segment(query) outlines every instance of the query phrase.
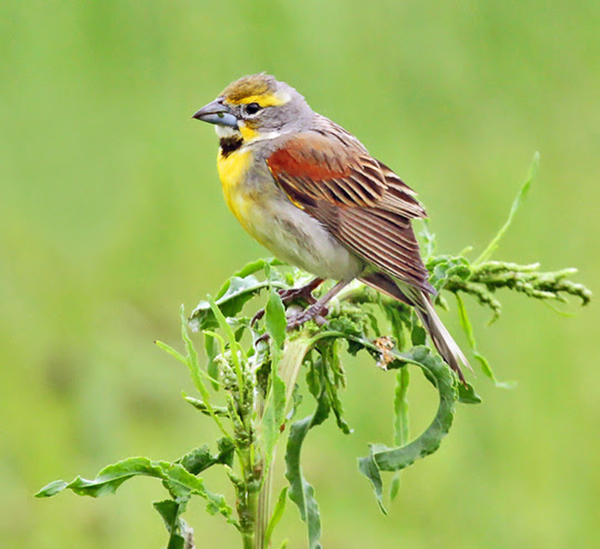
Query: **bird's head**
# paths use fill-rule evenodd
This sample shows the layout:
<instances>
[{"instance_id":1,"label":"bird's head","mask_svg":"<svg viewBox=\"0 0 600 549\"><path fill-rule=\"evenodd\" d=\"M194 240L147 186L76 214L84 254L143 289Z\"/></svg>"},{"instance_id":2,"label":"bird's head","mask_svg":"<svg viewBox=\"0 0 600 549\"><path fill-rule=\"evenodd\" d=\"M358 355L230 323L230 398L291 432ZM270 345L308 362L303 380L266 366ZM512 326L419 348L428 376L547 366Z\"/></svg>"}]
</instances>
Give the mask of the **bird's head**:
<instances>
[{"instance_id":1,"label":"bird's head","mask_svg":"<svg viewBox=\"0 0 600 549\"><path fill-rule=\"evenodd\" d=\"M261 73L243 77L227 86L217 98L194 114L192 118L215 124L217 135L221 138L240 138L245 143L274 138L282 134L300 130L307 126L314 114L300 93L286 83L278 81L272 76Z\"/></svg>"}]
</instances>

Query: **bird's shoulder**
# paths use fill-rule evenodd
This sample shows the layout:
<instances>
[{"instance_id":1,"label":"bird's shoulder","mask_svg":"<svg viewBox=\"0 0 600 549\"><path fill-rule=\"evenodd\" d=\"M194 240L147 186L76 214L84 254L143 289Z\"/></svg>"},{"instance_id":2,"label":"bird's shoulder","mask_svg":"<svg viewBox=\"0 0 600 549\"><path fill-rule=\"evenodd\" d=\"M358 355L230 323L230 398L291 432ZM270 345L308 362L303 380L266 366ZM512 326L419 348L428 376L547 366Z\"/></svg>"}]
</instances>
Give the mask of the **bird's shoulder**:
<instances>
[{"instance_id":1,"label":"bird's shoulder","mask_svg":"<svg viewBox=\"0 0 600 549\"><path fill-rule=\"evenodd\" d=\"M425 211L416 198L416 194L394 171L372 156L357 138L339 125L321 115L317 115L308 129L283 136L275 144L266 159L269 170L279 185L296 204L308 203L312 205L316 201L328 201L332 206L349 207L367 207L388 210L410 218L425 217Z\"/></svg>"}]
</instances>

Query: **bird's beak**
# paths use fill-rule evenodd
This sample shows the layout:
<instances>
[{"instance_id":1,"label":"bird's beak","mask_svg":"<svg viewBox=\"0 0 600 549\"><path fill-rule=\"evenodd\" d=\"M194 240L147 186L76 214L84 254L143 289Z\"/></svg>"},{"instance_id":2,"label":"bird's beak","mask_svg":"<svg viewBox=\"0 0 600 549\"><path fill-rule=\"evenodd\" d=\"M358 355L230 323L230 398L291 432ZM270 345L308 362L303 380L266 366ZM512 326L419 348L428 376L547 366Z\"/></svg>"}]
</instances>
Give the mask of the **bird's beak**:
<instances>
[{"instance_id":1,"label":"bird's beak","mask_svg":"<svg viewBox=\"0 0 600 549\"><path fill-rule=\"evenodd\" d=\"M238 128L237 118L225 104L223 103L221 98L217 98L217 99L208 104L196 112L192 118L213 124Z\"/></svg>"}]
</instances>

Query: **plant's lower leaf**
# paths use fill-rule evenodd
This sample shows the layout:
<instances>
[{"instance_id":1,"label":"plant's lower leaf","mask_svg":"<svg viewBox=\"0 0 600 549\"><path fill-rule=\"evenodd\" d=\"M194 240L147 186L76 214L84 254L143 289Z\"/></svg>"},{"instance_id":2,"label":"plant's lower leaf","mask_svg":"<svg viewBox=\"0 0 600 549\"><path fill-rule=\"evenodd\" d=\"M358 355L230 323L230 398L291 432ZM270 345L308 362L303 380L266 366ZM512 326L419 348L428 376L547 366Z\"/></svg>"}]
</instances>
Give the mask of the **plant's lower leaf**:
<instances>
[{"instance_id":1,"label":"plant's lower leaf","mask_svg":"<svg viewBox=\"0 0 600 549\"><path fill-rule=\"evenodd\" d=\"M413 464L417 459L422 458L436 451L439 447L443 438L448 432L451 426L456 402L458 398L457 379L439 356L432 354L428 347L420 346L412 349L406 353L400 353L395 350L391 351L395 356L396 360L390 362L389 367L394 368L412 364L420 367L428 380L435 386L439 394L439 406L434 420L418 438L407 444L390 448L384 445L378 444L371 445L369 455L359 460L359 469L368 479L372 483L378 503L385 513L382 503L382 488L380 471L387 471L396 472Z\"/></svg>"},{"instance_id":2,"label":"plant's lower leaf","mask_svg":"<svg viewBox=\"0 0 600 549\"><path fill-rule=\"evenodd\" d=\"M448 367L439 356L432 354L429 348L422 346L412 348L408 353L398 353L399 360L419 366L427 374L426 378L435 385L439 395L439 406L435 418L425 431L416 439L403 447L389 448L380 445L373 452L374 459L380 469L387 471L396 471L411 465L417 459L427 456L437 450L443 437L447 434L451 426L458 394L456 378Z\"/></svg>"},{"instance_id":3,"label":"plant's lower leaf","mask_svg":"<svg viewBox=\"0 0 600 549\"><path fill-rule=\"evenodd\" d=\"M400 368L396 375L396 384L394 396L394 421L393 419L394 443L395 446L403 446L408 442L409 436L409 422L407 393L410 379L410 374L408 368ZM397 471L394 476L390 488L390 499L394 500L398 493L400 484L400 471Z\"/></svg>"},{"instance_id":4,"label":"plant's lower leaf","mask_svg":"<svg viewBox=\"0 0 600 549\"><path fill-rule=\"evenodd\" d=\"M381 477L380 470L373 456L373 451L374 446L370 446L370 451L369 456L363 458L359 458L358 465L359 470L371 483L373 487L375 495L381 511L387 516L388 512L383 503L383 482Z\"/></svg>"},{"instance_id":5,"label":"plant's lower leaf","mask_svg":"<svg viewBox=\"0 0 600 549\"><path fill-rule=\"evenodd\" d=\"M181 514L185 509L187 502L179 502L172 499L168 499L166 500L158 501L153 503L154 508L158 511L162 518L168 531L171 532L176 526L176 522Z\"/></svg>"},{"instance_id":6,"label":"plant's lower leaf","mask_svg":"<svg viewBox=\"0 0 600 549\"><path fill-rule=\"evenodd\" d=\"M285 459L286 463L286 477L290 484L289 497L298 506L302 520L307 523L309 543L309 549L321 549L319 541L321 533L321 525L320 514L317 502L314 496L314 488L307 482L302 473L300 462L301 448L307 434L310 429L322 423L328 417L330 408L324 383L322 382L317 408L314 414L292 424L288 439Z\"/></svg>"},{"instance_id":7,"label":"plant's lower leaf","mask_svg":"<svg viewBox=\"0 0 600 549\"><path fill-rule=\"evenodd\" d=\"M186 542L185 538L187 526L185 522L180 517L187 505L187 500L183 501L169 500L158 501L153 503L154 508L158 511L161 516L169 534L169 539L167 549L184 549Z\"/></svg>"},{"instance_id":8,"label":"plant's lower leaf","mask_svg":"<svg viewBox=\"0 0 600 549\"><path fill-rule=\"evenodd\" d=\"M284 513L287 499L288 488L286 485L281 491L276 504L272 515L269 521L265 535L264 546L268 548L274 530L277 525L281 519Z\"/></svg>"},{"instance_id":9,"label":"plant's lower leaf","mask_svg":"<svg viewBox=\"0 0 600 549\"><path fill-rule=\"evenodd\" d=\"M182 465L161 461L153 461L145 457L135 457L126 459L106 467L100 471L95 479L89 480L78 476L70 484L60 480L49 484L37 493L35 497L50 497L65 489L69 489L78 495L96 497L112 494L126 481L137 476L147 476L156 478L161 480L173 498L187 499L192 495L197 495L207 500L207 511L211 514L220 513L230 520L232 511L222 495L214 494L205 489L203 480L189 473Z\"/></svg>"}]
</instances>

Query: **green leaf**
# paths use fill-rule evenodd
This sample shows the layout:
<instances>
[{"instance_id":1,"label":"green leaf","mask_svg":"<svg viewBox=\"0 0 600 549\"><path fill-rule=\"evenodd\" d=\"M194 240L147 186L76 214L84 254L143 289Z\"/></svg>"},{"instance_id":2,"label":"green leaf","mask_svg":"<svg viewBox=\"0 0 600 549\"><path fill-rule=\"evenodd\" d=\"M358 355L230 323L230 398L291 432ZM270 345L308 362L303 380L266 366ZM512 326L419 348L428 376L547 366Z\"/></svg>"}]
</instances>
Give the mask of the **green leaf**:
<instances>
[{"instance_id":1,"label":"green leaf","mask_svg":"<svg viewBox=\"0 0 600 549\"><path fill-rule=\"evenodd\" d=\"M284 306L279 295L271 285L268 302L265 309L265 319L267 331L273 340L280 349L282 347L286 337L286 333L287 323Z\"/></svg>"},{"instance_id":2,"label":"green leaf","mask_svg":"<svg viewBox=\"0 0 600 549\"><path fill-rule=\"evenodd\" d=\"M155 344L162 350L166 352L180 362L187 366L188 364L187 359L180 353L170 346L160 341L155 341Z\"/></svg>"},{"instance_id":3,"label":"green leaf","mask_svg":"<svg viewBox=\"0 0 600 549\"><path fill-rule=\"evenodd\" d=\"M393 423L394 431L394 442L395 446L403 446L408 442L409 436L409 422L407 392L409 384L410 376L408 368L400 368L396 375L396 384L394 398L394 419ZM390 489L390 496L392 500L398 495L400 480L399 475L399 471L394 475Z\"/></svg>"},{"instance_id":4,"label":"green leaf","mask_svg":"<svg viewBox=\"0 0 600 549\"><path fill-rule=\"evenodd\" d=\"M234 273L234 276L244 278L250 275L260 271L264 271L267 266L280 266L286 264L275 258L266 258L264 259L260 259L250 262L243 267L238 271ZM220 298L220 295L216 296Z\"/></svg>"},{"instance_id":5,"label":"green leaf","mask_svg":"<svg viewBox=\"0 0 600 549\"><path fill-rule=\"evenodd\" d=\"M209 376L214 380L211 385L216 392L219 388L219 375L220 375L218 362L215 360L218 354L218 344L214 337L204 332L204 346L208 361L206 369Z\"/></svg>"},{"instance_id":6,"label":"green leaf","mask_svg":"<svg viewBox=\"0 0 600 549\"><path fill-rule=\"evenodd\" d=\"M358 463L358 469L371 483L373 487L377 502L383 514L387 515L388 512L383 503L383 482L381 477L380 470L373 456L373 449L377 447L377 445L369 445L370 451L369 456L363 458L359 458Z\"/></svg>"},{"instance_id":7,"label":"green leaf","mask_svg":"<svg viewBox=\"0 0 600 549\"><path fill-rule=\"evenodd\" d=\"M205 489L203 480L189 473L182 465L161 461L152 461L145 457L135 457L126 459L106 467L100 471L95 479L89 480L78 476L72 482L56 481L43 488L37 493L35 497L50 497L65 489L69 489L78 495L96 497L112 494L126 481L137 476L144 476L153 477L161 480L173 498L188 498L192 495L197 495L207 500L207 511L211 514L220 513L230 520L232 510L227 504L223 496L214 494Z\"/></svg>"},{"instance_id":8,"label":"green leaf","mask_svg":"<svg viewBox=\"0 0 600 549\"><path fill-rule=\"evenodd\" d=\"M158 501L153 503L154 508L158 511L162 518L168 531L170 532L177 526L176 522L179 516L186 506L187 502L180 503L172 499L168 499L166 500Z\"/></svg>"},{"instance_id":9,"label":"green leaf","mask_svg":"<svg viewBox=\"0 0 600 549\"><path fill-rule=\"evenodd\" d=\"M382 511L386 512L382 502L382 482L380 472L385 471L396 472L413 464L417 459L422 458L436 451L439 447L443 438L448 432L451 426L458 394L456 378L445 363L436 355L432 354L429 348L422 346L412 348L408 353L400 353L396 350L391 351L396 359L388 364L388 368L396 368L408 364L412 364L420 367L428 380L437 388L439 396L439 405L435 418L427 428L418 438L407 444L390 448L381 444L370 445L369 455L359 460L359 469L373 485L376 497Z\"/></svg>"},{"instance_id":10,"label":"green leaf","mask_svg":"<svg viewBox=\"0 0 600 549\"><path fill-rule=\"evenodd\" d=\"M435 253L436 247L436 235L432 232L430 227L429 220L425 218L426 219L422 219L421 230L419 234L421 236L423 244L422 246L423 252L423 256L425 260L430 257Z\"/></svg>"},{"instance_id":11,"label":"green leaf","mask_svg":"<svg viewBox=\"0 0 600 549\"><path fill-rule=\"evenodd\" d=\"M270 466L273 455L274 448L281 433L281 428L285 420L286 396L286 388L285 384L276 371L272 371L272 382L271 389L268 396L262 421L265 447L265 456L267 468Z\"/></svg>"},{"instance_id":12,"label":"green leaf","mask_svg":"<svg viewBox=\"0 0 600 549\"><path fill-rule=\"evenodd\" d=\"M397 347L401 350L405 349L409 343L407 330L413 328L412 316L409 307L402 303L395 300L393 301L383 301L382 304L384 312L390 323L392 334L396 341Z\"/></svg>"},{"instance_id":13,"label":"green leaf","mask_svg":"<svg viewBox=\"0 0 600 549\"><path fill-rule=\"evenodd\" d=\"M338 385L344 386L345 380L338 353L336 340L332 340L319 347L322 353L320 361L322 365L323 376L331 409L335 415L337 427L345 434L350 434L352 430L344 418L344 407L338 393ZM316 371L318 369L312 368Z\"/></svg>"},{"instance_id":14,"label":"green leaf","mask_svg":"<svg viewBox=\"0 0 600 549\"><path fill-rule=\"evenodd\" d=\"M246 303L260 292L261 290L270 286L270 281L260 281L252 275L248 275L243 278L236 276L231 277L220 290L215 299L215 302L225 317L235 317L242 309ZM192 313L190 319L190 325L194 331L200 331L214 329L219 325L215 317L209 301L203 299L197 306Z\"/></svg>"},{"instance_id":15,"label":"green leaf","mask_svg":"<svg viewBox=\"0 0 600 549\"><path fill-rule=\"evenodd\" d=\"M284 513L287 499L288 488L287 486L282 489L280 493L272 515L270 519L266 530L264 544L265 547L268 547L274 530L277 525L280 521Z\"/></svg>"},{"instance_id":16,"label":"green leaf","mask_svg":"<svg viewBox=\"0 0 600 549\"><path fill-rule=\"evenodd\" d=\"M154 508L159 512L167 530L170 534L167 549L184 549L186 542L185 538L188 533L187 525L184 520L179 517L184 512L187 505L187 500L179 501L168 499L169 500L158 501L153 503Z\"/></svg>"},{"instance_id":17,"label":"green leaf","mask_svg":"<svg viewBox=\"0 0 600 549\"><path fill-rule=\"evenodd\" d=\"M40 498L52 497L63 490L68 486L68 483L63 480L57 480L50 483L44 487L35 494L35 497Z\"/></svg>"},{"instance_id":18,"label":"green leaf","mask_svg":"<svg viewBox=\"0 0 600 549\"><path fill-rule=\"evenodd\" d=\"M201 400L188 396L184 394L184 399L194 407L205 415L212 416L213 413L218 416L223 416L227 417L229 414L227 407L221 406L211 406L210 410L209 407Z\"/></svg>"},{"instance_id":19,"label":"green leaf","mask_svg":"<svg viewBox=\"0 0 600 549\"><path fill-rule=\"evenodd\" d=\"M314 489L304 478L301 470L300 459L302 445L310 429L322 423L328 417L330 409L325 387L323 382L316 411L311 415L292 424L288 439L285 459L286 463L286 477L290 484L289 497L297 505L300 512L301 519L307 523L309 544L309 549L321 549L319 541L321 533L321 523L318 505L314 495Z\"/></svg>"},{"instance_id":20,"label":"green leaf","mask_svg":"<svg viewBox=\"0 0 600 549\"><path fill-rule=\"evenodd\" d=\"M204 445L191 451L175 461L181 464L187 471L194 475L198 475L203 471L216 464L224 464L230 466L232 465L234 454L234 444L228 439L223 437L218 442L218 446L219 450L217 454L213 455L210 451L208 445Z\"/></svg>"},{"instance_id":21,"label":"green leaf","mask_svg":"<svg viewBox=\"0 0 600 549\"><path fill-rule=\"evenodd\" d=\"M460 323L466 336L474 357L479 363L484 374L493 381L496 387L508 389L513 388L515 384L510 382L501 382L497 380L491 367L485 357L478 352L472 327L465 305L459 293L455 294ZM475 393L473 388L469 386L473 395L467 395L468 391L464 387L461 396L461 402L470 403L480 402L481 400ZM463 395L467 400L462 400Z\"/></svg>"},{"instance_id":22,"label":"green leaf","mask_svg":"<svg viewBox=\"0 0 600 549\"><path fill-rule=\"evenodd\" d=\"M188 326L183 305L180 307L181 329L181 335L185 345L187 353L187 357L185 358L185 362L188 367L191 376L195 386L205 399L208 405L208 393L204 385L202 378L202 372L199 365L197 352L188 333Z\"/></svg>"},{"instance_id":23,"label":"green leaf","mask_svg":"<svg viewBox=\"0 0 600 549\"><path fill-rule=\"evenodd\" d=\"M527 197L531 184L537 173L539 167L540 157L539 152L535 152L528 175L513 203L507 220L487 247L472 265L476 266L489 259L497 248L500 241L512 223L515 216Z\"/></svg>"},{"instance_id":24,"label":"green leaf","mask_svg":"<svg viewBox=\"0 0 600 549\"><path fill-rule=\"evenodd\" d=\"M439 356L432 354L429 348L422 346L411 349L408 353L398 354L398 361L418 365L426 375L427 379L437 388L439 396L439 405L435 418L425 431L416 439L405 446L393 448L378 447L373 454L376 463L380 470L391 471L400 470L412 464L417 459L422 458L436 451L440 444L442 439L448 432L451 426L456 402L458 397L456 379L448 367Z\"/></svg>"},{"instance_id":25,"label":"green leaf","mask_svg":"<svg viewBox=\"0 0 600 549\"><path fill-rule=\"evenodd\" d=\"M245 355L239 343L236 338L232 328L228 323L226 318L219 306L209 294L208 301L214 316L219 326L226 336L228 341L231 354L231 359L235 369L237 379L240 390L239 394L240 398L240 402L243 402L242 398L244 393L243 389L244 383L244 375L241 360ZM207 396L203 395L206 402L208 401Z\"/></svg>"},{"instance_id":26,"label":"green leaf","mask_svg":"<svg viewBox=\"0 0 600 549\"><path fill-rule=\"evenodd\" d=\"M466 387L462 382L458 386L458 401L465 404L478 404L482 402L481 398L475 391L474 387L469 383L466 384Z\"/></svg>"},{"instance_id":27,"label":"green leaf","mask_svg":"<svg viewBox=\"0 0 600 549\"><path fill-rule=\"evenodd\" d=\"M427 268L431 273L430 282L438 292L445 286L449 279L456 277L462 280L466 280L470 277L472 270L468 260L466 258L457 256L442 255L430 258L427 264Z\"/></svg>"}]
</instances>

